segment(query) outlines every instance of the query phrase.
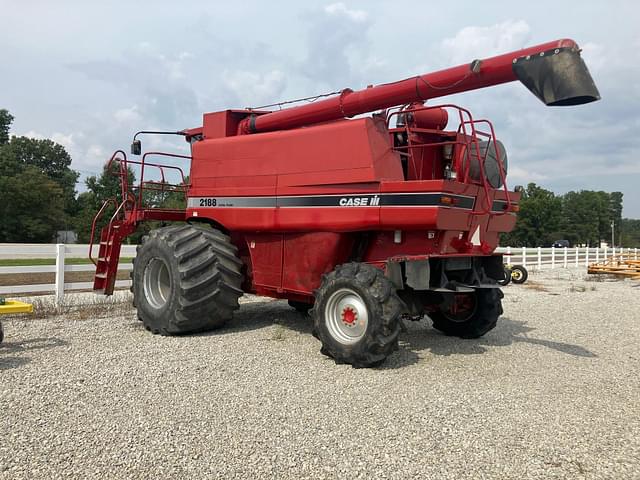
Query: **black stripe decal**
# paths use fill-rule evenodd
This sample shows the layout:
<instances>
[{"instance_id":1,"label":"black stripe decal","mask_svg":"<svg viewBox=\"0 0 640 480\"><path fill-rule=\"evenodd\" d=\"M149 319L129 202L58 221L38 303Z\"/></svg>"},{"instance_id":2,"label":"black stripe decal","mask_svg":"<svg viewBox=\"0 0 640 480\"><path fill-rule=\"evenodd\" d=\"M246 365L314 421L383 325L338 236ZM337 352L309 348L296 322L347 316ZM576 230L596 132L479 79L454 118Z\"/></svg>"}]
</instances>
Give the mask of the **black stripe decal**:
<instances>
[{"instance_id":1,"label":"black stripe decal","mask_svg":"<svg viewBox=\"0 0 640 480\"><path fill-rule=\"evenodd\" d=\"M341 207L378 207L382 206L393 207L451 207L472 210L475 204L475 197L445 193L386 193L384 194L362 194L291 196L239 197L189 197L188 202L188 208L223 208L227 207L246 208L271 208L275 207L286 208Z\"/></svg>"}]
</instances>

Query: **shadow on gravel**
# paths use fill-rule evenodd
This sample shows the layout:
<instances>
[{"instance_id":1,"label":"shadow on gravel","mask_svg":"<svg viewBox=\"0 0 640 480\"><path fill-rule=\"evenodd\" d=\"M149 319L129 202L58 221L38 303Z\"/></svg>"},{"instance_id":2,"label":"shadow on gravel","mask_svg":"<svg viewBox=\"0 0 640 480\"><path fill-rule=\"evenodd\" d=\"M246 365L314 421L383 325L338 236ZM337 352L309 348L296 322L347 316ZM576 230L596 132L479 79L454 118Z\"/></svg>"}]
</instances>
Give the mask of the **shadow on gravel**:
<instances>
[{"instance_id":1,"label":"shadow on gravel","mask_svg":"<svg viewBox=\"0 0 640 480\"><path fill-rule=\"evenodd\" d=\"M566 354L580 357L591 358L598 356L586 348L576 345L537 338L528 337L528 333L535 330L524 322L516 321L502 316L496 328L483 337L476 339L464 339L446 336L433 328L424 326L424 321L417 325L410 325L408 331L400 335L400 350L393 355L380 367L381 369L398 368L417 363L420 359L419 353L425 351L444 356L484 354L491 347L502 347L511 345L515 343L526 343L543 346Z\"/></svg>"},{"instance_id":2,"label":"shadow on gravel","mask_svg":"<svg viewBox=\"0 0 640 480\"><path fill-rule=\"evenodd\" d=\"M275 325L281 325L289 329L305 334L311 334L312 326L312 322L309 316L304 315L298 312L287 304L286 301L274 301L262 302L258 302L246 303L242 304L240 309L234 313L233 319L221 329L197 334L202 336L221 335L232 333L256 330L269 327Z\"/></svg>"},{"instance_id":3,"label":"shadow on gravel","mask_svg":"<svg viewBox=\"0 0 640 480\"><path fill-rule=\"evenodd\" d=\"M389 357L379 369L391 369L403 367L417 363L420 359L420 353L426 351L443 356L484 354L490 347L503 347L519 342L542 346L570 355L594 359L597 355L585 348L577 345L530 337L529 333L535 330L524 322L512 320L503 316L499 321L497 327L482 338L469 340L446 336L431 327L429 319L417 323L407 322L407 331L400 334L399 350ZM312 327L311 319L288 306L285 301L244 303L227 326L219 330L197 334L204 336L222 335L255 330L279 325L302 334L311 335Z\"/></svg>"},{"instance_id":4,"label":"shadow on gravel","mask_svg":"<svg viewBox=\"0 0 640 480\"><path fill-rule=\"evenodd\" d=\"M0 345L0 371L19 367L30 362L31 358L27 356L6 356L11 354L22 353L37 350L41 350L54 348L66 345L70 343L52 336L51 338L44 337L25 340L18 342L5 342Z\"/></svg>"}]
</instances>

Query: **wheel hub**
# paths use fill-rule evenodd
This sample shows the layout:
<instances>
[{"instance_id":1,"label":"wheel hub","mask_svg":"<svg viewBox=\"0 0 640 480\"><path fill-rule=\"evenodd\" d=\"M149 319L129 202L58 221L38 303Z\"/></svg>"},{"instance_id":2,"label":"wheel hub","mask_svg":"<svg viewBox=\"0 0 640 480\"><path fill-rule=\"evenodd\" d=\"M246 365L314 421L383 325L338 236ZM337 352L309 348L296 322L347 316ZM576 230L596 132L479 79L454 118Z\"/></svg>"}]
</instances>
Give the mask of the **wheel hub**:
<instances>
[{"instance_id":1,"label":"wheel hub","mask_svg":"<svg viewBox=\"0 0 640 480\"><path fill-rule=\"evenodd\" d=\"M341 317L344 324L350 327L355 326L358 316L356 311L353 306L347 305L342 311Z\"/></svg>"},{"instance_id":2,"label":"wheel hub","mask_svg":"<svg viewBox=\"0 0 640 480\"><path fill-rule=\"evenodd\" d=\"M342 288L335 292L328 298L324 312L327 329L330 335L338 342L347 345L355 344L365 336L368 324L368 311L363 299L357 292L348 288Z\"/></svg>"},{"instance_id":3,"label":"wheel hub","mask_svg":"<svg viewBox=\"0 0 640 480\"><path fill-rule=\"evenodd\" d=\"M477 307L475 295L466 294L466 293L464 294L455 294L451 302L443 312L446 318L455 322L466 322L474 315Z\"/></svg>"},{"instance_id":4,"label":"wheel hub","mask_svg":"<svg viewBox=\"0 0 640 480\"><path fill-rule=\"evenodd\" d=\"M155 257L150 260L144 270L143 279L143 286L145 298L152 308L159 309L165 306L168 301L171 294L172 284L171 277L167 263L159 257Z\"/></svg>"}]
</instances>

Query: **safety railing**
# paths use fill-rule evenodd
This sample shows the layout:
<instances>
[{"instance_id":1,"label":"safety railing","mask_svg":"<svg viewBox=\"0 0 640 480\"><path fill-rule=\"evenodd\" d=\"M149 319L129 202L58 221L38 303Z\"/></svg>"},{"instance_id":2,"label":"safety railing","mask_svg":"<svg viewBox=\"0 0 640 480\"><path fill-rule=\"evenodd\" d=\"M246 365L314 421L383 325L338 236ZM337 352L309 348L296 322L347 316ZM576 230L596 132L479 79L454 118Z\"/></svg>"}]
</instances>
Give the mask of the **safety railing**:
<instances>
[{"instance_id":1,"label":"safety railing","mask_svg":"<svg viewBox=\"0 0 640 480\"><path fill-rule=\"evenodd\" d=\"M476 213L483 215L492 212L493 203L490 187L485 170L485 161L489 151L489 144L493 142L502 188L505 194L505 209L501 212L492 213L500 215L513 211L506 181L506 174L496 139L494 127L490 121L485 119L474 120L469 110L454 104L436 105L396 110L388 112L386 120L387 128L393 131L404 131L407 136L407 145L394 146L394 150L408 157L408 162L411 162L416 178L422 178L422 164L419 174L417 170L414 149L439 146L451 146L452 150L457 146L464 147L461 183L478 183L483 187L485 204L483 209ZM436 142L417 143L412 140L410 133L414 132L418 133L441 134L442 130L422 128L411 126L407 120L402 127L390 128L392 118L398 116L431 109L454 109L458 115L459 124L455 140ZM471 165L475 160L478 164L479 171L479 179L470 178ZM478 136L487 138L487 147L482 151L479 143ZM487 125L490 132L485 132L477 128L477 125Z\"/></svg>"}]
</instances>

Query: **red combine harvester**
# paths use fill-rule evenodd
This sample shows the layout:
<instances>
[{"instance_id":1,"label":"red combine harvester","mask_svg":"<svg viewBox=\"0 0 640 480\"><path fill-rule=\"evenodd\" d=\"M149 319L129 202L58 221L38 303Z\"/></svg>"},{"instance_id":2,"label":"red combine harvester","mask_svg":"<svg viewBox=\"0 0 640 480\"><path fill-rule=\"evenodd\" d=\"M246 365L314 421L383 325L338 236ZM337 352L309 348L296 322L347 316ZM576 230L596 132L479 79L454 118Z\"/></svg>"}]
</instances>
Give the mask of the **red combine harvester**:
<instances>
[{"instance_id":1,"label":"red combine harvester","mask_svg":"<svg viewBox=\"0 0 640 480\"><path fill-rule=\"evenodd\" d=\"M430 99L518 80L548 106L576 105L598 100L600 96L573 40L564 39L447 69L357 91L346 89L330 97L295 107L270 111L260 108L204 113L203 126L176 132L138 132L182 134L191 145L191 157L149 151L137 162L118 150L109 161L119 165L122 188L121 198L109 200L95 218L94 226L109 204L116 208L101 233L94 290L110 296L114 289L121 243L142 221L157 220L179 223L152 230L139 246L132 275L135 307L144 326L154 333L169 335L203 331L221 327L232 317L244 292L285 299L300 312L311 310L315 334L322 343L322 353L359 368L377 365L396 349L401 318L419 319L427 313L438 331L463 338L477 338L494 328L502 310L498 281L504 276L502 256L494 253L500 233L513 229L520 194L506 188L507 156L503 144L496 138L491 121L474 119L469 111L454 105L424 105ZM152 190L179 191L186 196L186 209L160 209L144 204ZM147 162L149 155L191 160L188 183L178 166ZM130 167L139 167L140 183L132 188L127 179ZM164 174L173 168L183 180L171 187ZM160 181L144 181L150 169L160 172ZM131 154L141 155L141 144L135 135ZM375 110L372 116L348 119ZM457 126L446 129L453 116Z\"/></svg>"}]
</instances>

